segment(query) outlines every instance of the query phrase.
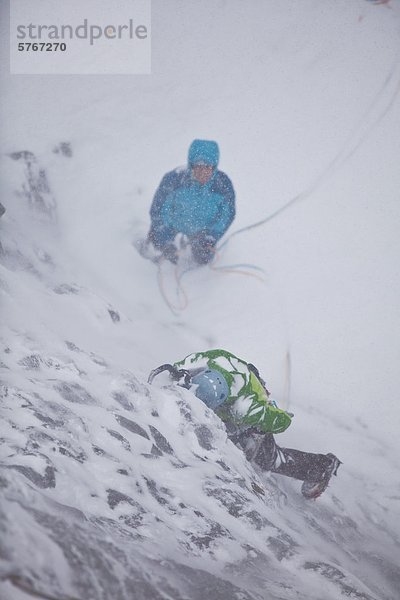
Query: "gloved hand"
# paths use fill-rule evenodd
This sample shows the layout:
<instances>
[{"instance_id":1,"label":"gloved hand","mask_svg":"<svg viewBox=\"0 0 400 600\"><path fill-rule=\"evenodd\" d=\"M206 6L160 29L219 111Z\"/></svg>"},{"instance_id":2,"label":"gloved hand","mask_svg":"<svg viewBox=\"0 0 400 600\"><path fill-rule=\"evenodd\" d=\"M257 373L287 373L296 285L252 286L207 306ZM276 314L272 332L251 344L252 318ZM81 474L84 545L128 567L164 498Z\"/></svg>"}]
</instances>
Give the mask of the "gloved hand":
<instances>
[{"instance_id":1,"label":"gloved hand","mask_svg":"<svg viewBox=\"0 0 400 600\"><path fill-rule=\"evenodd\" d=\"M192 254L195 261L200 264L205 264L211 261L215 254L215 249L216 239L212 236L203 232L191 237Z\"/></svg>"},{"instance_id":2,"label":"gloved hand","mask_svg":"<svg viewBox=\"0 0 400 600\"><path fill-rule=\"evenodd\" d=\"M177 264L179 257L177 249L173 243L170 243L165 246L162 251L164 258L168 260L174 264Z\"/></svg>"},{"instance_id":3,"label":"gloved hand","mask_svg":"<svg viewBox=\"0 0 400 600\"><path fill-rule=\"evenodd\" d=\"M183 369L179 369L173 365L167 363L162 365L151 371L148 378L148 383L151 384L156 376L165 371L168 371L171 379L179 385L188 389L190 388L191 380L191 376L188 370Z\"/></svg>"},{"instance_id":4,"label":"gloved hand","mask_svg":"<svg viewBox=\"0 0 400 600\"><path fill-rule=\"evenodd\" d=\"M209 246L213 246L215 245L217 240L216 239L215 237L209 234L203 234L203 240L205 245Z\"/></svg>"}]
</instances>

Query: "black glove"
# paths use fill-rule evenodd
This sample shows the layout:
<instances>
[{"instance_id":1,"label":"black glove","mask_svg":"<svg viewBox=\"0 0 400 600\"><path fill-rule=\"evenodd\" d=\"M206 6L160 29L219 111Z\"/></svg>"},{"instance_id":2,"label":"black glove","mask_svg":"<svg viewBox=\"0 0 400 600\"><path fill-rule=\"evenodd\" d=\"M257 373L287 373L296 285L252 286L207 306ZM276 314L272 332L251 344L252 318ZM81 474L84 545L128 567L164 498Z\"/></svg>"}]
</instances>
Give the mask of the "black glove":
<instances>
[{"instance_id":1,"label":"black glove","mask_svg":"<svg viewBox=\"0 0 400 600\"><path fill-rule=\"evenodd\" d=\"M214 247L217 241L215 237L209 234L205 234L203 238L204 242L204 246L205 245L209 247L211 246Z\"/></svg>"},{"instance_id":2,"label":"black glove","mask_svg":"<svg viewBox=\"0 0 400 600\"><path fill-rule=\"evenodd\" d=\"M192 254L195 261L199 264L205 264L211 261L214 257L215 253L215 249L216 239L212 236L203 232L193 237L190 240L192 248Z\"/></svg>"},{"instance_id":3,"label":"black glove","mask_svg":"<svg viewBox=\"0 0 400 600\"><path fill-rule=\"evenodd\" d=\"M174 264L177 264L179 258L177 249L174 244L170 243L165 246L162 251L164 258L168 260Z\"/></svg>"},{"instance_id":4,"label":"black glove","mask_svg":"<svg viewBox=\"0 0 400 600\"><path fill-rule=\"evenodd\" d=\"M155 377L162 372L168 371L172 380L176 382L181 386L189 390L191 383L191 375L187 370L183 369L177 369L174 365L168 364L164 364L150 372L148 379L148 383L152 383Z\"/></svg>"}]
</instances>

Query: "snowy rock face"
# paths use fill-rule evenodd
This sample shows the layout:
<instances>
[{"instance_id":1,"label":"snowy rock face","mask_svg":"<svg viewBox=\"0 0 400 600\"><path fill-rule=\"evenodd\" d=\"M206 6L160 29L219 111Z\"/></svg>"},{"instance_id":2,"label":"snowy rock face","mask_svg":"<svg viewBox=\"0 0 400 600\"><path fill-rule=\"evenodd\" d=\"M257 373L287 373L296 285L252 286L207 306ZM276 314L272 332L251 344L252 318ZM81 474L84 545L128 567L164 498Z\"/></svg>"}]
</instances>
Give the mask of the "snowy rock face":
<instances>
[{"instance_id":1,"label":"snowy rock face","mask_svg":"<svg viewBox=\"0 0 400 600\"><path fill-rule=\"evenodd\" d=\"M227 438L223 425L186 390L149 388L130 372L121 372L68 341L58 356L38 352L38 342L14 335L13 344L6 345L2 389L2 512L1 563L4 598L14 589L49 598L202 598L206 587L210 598L264 598L262 590L267 588L269 598L291 598L294 591L301 598L319 598L313 591L315 578L327 587L326 598L334 598L341 593L367 600L377 597L347 572L356 555L373 564L374 560L359 544L367 539L366 531L349 516L337 497L329 507L309 506L293 489L291 499L280 489L277 481L256 473ZM333 563L304 544L304 529L337 556ZM343 561L342 569L337 566L338 553Z\"/></svg>"},{"instance_id":2,"label":"snowy rock face","mask_svg":"<svg viewBox=\"0 0 400 600\"><path fill-rule=\"evenodd\" d=\"M329 492L329 502L308 503L299 494L299 487L256 471L228 439L223 423L189 392L171 385L150 387L136 370L121 369L115 362L94 352L97 329L119 328L119 343L134 335L135 323L129 323L121 310L93 291L69 279L56 240L56 219L42 224L42 202L32 208L30 192L19 194L18 224L10 217L3 230L2 271L2 300L8 319L2 328L1 431L1 598L35 597L65 599L197 598L224 599L299 598L319 600L321 588L326 599L348 596L363 599L391 598L390 592L379 597L379 582L395 586L400 581L398 568L388 556L388 550L397 548L397 540L382 521L382 510L372 515L370 505L358 498L356 511ZM378 552L374 541L391 536L393 541ZM31 307L41 304L39 313L30 313ZM147 341L136 339L132 348ZM74 323L81 325L78 337ZM54 328L49 330L49 314Z\"/></svg>"}]
</instances>

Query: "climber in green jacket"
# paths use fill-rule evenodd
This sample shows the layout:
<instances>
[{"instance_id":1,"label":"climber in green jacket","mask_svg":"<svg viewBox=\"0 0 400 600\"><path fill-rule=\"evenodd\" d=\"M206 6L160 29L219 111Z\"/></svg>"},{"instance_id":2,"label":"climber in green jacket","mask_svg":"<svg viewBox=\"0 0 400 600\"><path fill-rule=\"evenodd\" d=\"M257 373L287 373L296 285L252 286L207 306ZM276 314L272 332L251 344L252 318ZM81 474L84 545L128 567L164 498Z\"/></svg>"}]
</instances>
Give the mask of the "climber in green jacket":
<instances>
[{"instance_id":1,"label":"climber in green jacket","mask_svg":"<svg viewBox=\"0 0 400 600\"><path fill-rule=\"evenodd\" d=\"M321 495L328 486L331 476L336 474L341 461L331 453L325 455L278 447L273 436L285 431L291 423L293 415L277 407L256 367L225 350L218 349L194 353L175 363L162 365L150 373L149 384L161 372L168 371L171 379L181 386L189 389L224 421L230 439L245 452L246 458L265 470L295 478L303 481L301 492L307 498L314 499Z\"/></svg>"}]
</instances>

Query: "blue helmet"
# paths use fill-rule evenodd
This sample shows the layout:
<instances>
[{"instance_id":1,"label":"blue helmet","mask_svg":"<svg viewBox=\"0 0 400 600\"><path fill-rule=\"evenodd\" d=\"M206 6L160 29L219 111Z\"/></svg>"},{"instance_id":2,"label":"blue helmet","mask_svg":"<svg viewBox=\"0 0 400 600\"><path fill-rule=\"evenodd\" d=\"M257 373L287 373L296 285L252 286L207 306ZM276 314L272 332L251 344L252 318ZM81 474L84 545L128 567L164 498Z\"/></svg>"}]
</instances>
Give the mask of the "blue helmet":
<instances>
[{"instance_id":1,"label":"blue helmet","mask_svg":"<svg viewBox=\"0 0 400 600\"><path fill-rule=\"evenodd\" d=\"M210 166L217 167L219 160L219 150L218 145L215 141L201 140L195 139L191 144L190 149L189 147L188 161L190 165L201 164L212 165Z\"/></svg>"},{"instance_id":2,"label":"blue helmet","mask_svg":"<svg viewBox=\"0 0 400 600\"><path fill-rule=\"evenodd\" d=\"M226 400L229 394L229 387L223 375L218 371L210 369L206 369L192 378L191 383L198 387L195 391L195 395L206 404L209 408L214 410Z\"/></svg>"}]
</instances>

